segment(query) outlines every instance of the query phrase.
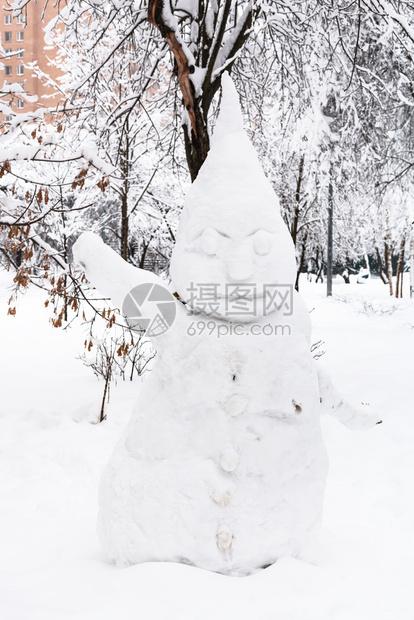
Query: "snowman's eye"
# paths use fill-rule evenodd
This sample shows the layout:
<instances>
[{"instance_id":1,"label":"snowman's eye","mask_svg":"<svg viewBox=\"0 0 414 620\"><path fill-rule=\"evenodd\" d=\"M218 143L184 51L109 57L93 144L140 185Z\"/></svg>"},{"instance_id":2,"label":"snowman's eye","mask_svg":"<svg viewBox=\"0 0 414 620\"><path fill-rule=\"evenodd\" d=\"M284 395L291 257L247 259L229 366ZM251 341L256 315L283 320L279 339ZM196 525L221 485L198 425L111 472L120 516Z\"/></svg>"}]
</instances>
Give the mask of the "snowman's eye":
<instances>
[{"instance_id":1,"label":"snowman's eye","mask_svg":"<svg viewBox=\"0 0 414 620\"><path fill-rule=\"evenodd\" d=\"M213 256L217 254L219 247L220 235L215 229L211 228L206 228L203 232L201 236L201 247L203 252L208 255Z\"/></svg>"},{"instance_id":2,"label":"snowman's eye","mask_svg":"<svg viewBox=\"0 0 414 620\"><path fill-rule=\"evenodd\" d=\"M253 241L254 249L257 255L263 256L269 254L272 244L272 239L270 234L266 231L262 230L263 231L258 231L254 234Z\"/></svg>"}]
</instances>

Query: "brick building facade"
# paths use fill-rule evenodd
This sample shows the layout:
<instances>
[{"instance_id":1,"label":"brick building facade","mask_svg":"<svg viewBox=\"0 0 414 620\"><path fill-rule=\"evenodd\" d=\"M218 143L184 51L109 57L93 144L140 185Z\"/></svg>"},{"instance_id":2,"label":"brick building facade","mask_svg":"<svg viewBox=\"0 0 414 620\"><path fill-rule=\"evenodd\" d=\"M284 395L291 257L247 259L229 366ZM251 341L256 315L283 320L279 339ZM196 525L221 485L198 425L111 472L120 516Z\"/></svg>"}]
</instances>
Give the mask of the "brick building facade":
<instances>
[{"instance_id":1,"label":"brick building facade","mask_svg":"<svg viewBox=\"0 0 414 620\"><path fill-rule=\"evenodd\" d=\"M54 80L59 76L59 71L54 67L50 65L50 59L54 57L55 51L52 46L47 46L44 39L44 27L56 14L57 10L50 1L45 7L43 2L28 2L26 13L14 18L11 11L7 10L7 6L3 5L0 15L0 24L1 44L5 54L0 58L4 68L0 68L0 85L18 83L24 87L25 93L38 96L36 102L28 102L15 94L10 101L14 112L30 112L42 107L55 107L61 98L61 94L38 78L28 66L28 63L36 62L40 69ZM4 114L0 114L0 120L5 123L9 120Z\"/></svg>"}]
</instances>

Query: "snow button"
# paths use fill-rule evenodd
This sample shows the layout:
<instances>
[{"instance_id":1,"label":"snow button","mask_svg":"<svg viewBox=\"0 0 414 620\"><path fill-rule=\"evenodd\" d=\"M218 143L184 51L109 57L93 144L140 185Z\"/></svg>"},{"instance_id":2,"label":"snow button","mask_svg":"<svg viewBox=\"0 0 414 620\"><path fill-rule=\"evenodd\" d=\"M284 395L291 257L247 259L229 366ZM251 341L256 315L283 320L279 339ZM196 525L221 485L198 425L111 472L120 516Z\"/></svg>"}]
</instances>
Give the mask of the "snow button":
<instances>
[{"instance_id":1,"label":"snow button","mask_svg":"<svg viewBox=\"0 0 414 620\"><path fill-rule=\"evenodd\" d=\"M231 497L230 491L227 490L223 492L219 490L215 490L213 493L213 499L216 504L221 507L225 507L230 503Z\"/></svg>"},{"instance_id":2,"label":"snow button","mask_svg":"<svg viewBox=\"0 0 414 620\"><path fill-rule=\"evenodd\" d=\"M244 412L247 406L249 400L246 396L238 394L233 394L227 401L224 406L224 410L231 416L236 416Z\"/></svg>"},{"instance_id":3,"label":"snow button","mask_svg":"<svg viewBox=\"0 0 414 620\"><path fill-rule=\"evenodd\" d=\"M220 464L224 471L229 472L233 472L237 468L239 461L239 457L237 453L234 449L229 448L225 450L222 454L220 458Z\"/></svg>"},{"instance_id":4,"label":"snow button","mask_svg":"<svg viewBox=\"0 0 414 620\"><path fill-rule=\"evenodd\" d=\"M218 529L216 539L217 537L217 545L220 550L224 552L228 550L232 543L233 535L230 529L225 525L223 525Z\"/></svg>"}]
</instances>

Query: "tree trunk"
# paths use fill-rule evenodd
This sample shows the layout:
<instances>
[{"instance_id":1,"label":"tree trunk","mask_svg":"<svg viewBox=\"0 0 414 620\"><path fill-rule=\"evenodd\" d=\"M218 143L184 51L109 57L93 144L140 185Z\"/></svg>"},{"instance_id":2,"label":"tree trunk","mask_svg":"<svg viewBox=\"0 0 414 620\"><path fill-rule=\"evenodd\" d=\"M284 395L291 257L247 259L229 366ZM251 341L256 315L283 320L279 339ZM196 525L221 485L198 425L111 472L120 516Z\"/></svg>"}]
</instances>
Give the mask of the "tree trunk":
<instances>
[{"instance_id":1,"label":"tree trunk","mask_svg":"<svg viewBox=\"0 0 414 620\"><path fill-rule=\"evenodd\" d=\"M105 382L103 396L101 404L100 416L99 421L100 423L104 421L106 418L105 409L105 405L106 397L108 392L110 379L110 373L108 372L105 376L104 378Z\"/></svg>"},{"instance_id":2,"label":"tree trunk","mask_svg":"<svg viewBox=\"0 0 414 620\"><path fill-rule=\"evenodd\" d=\"M128 245L129 229L128 206L128 202L127 195L123 191L121 198L121 233L120 237L121 245L121 256L126 262L128 259Z\"/></svg>"},{"instance_id":3,"label":"tree trunk","mask_svg":"<svg viewBox=\"0 0 414 620\"><path fill-rule=\"evenodd\" d=\"M183 125L185 149L187 162L190 174L191 180L193 182L197 176L200 169L206 158L210 148L210 142L206 123L199 107L199 99L195 101L196 132L195 130L187 124Z\"/></svg>"},{"instance_id":4,"label":"tree trunk","mask_svg":"<svg viewBox=\"0 0 414 620\"><path fill-rule=\"evenodd\" d=\"M370 276L371 273L369 261L368 255L365 251L364 256L364 258L366 266L367 271L368 270Z\"/></svg>"},{"instance_id":5,"label":"tree trunk","mask_svg":"<svg viewBox=\"0 0 414 620\"><path fill-rule=\"evenodd\" d=\"M153 238L153 236L151 236L147 243L143 242L143 248L140 259L139 264L139 268L141 269L145 269L145 262L148 249Z\"/></svg>"},{"instance_id":6,"label":"tree trunk","mask_svg":"<svg viewBox=\"0 0 414 620\"><path fill-rule=\"evenodd\" d=\"M401 240L398 258L397 268L396 281L396 285L395 294L396 298L404 296L403 295L402 287L403 281L404 257L404 253L405 243L406 240L404 235Z\"/></svg>"},{"instance_id":7,"label":"tree trunk","mask_svg":"<svg viewBox=\"0 0 414 620\"><path fill-rule=\"evenodd\" d=\"M200 94L196 93L191 77L195 73L196 67L190 63L182 45L180 35L174 31L174 25L169 25L165 19L164 10L164 0L148 0L148 20L150 24L156 26L169 46L174 57L176 73L183 100L185 110L183 128L187 162L192 182L194 181L209 152L210 144L207 121L209 110L215 94L220 86L222 73L226 70L230 72L238 51L242 48L250 34L254 17L259 14L261 8L247 5L243 17L242 23L238 26L229 23L229 17L231 13L232 0L225 0L220 7L220 19L215 20L213 34L205 18L197 23L201 50L198 69L204 69L204 78ZM219 52L223 50L223 38L232 28L234 35L227 50L227 55L222 66L217 70L215 65ZM202 13L204 12L203 3L198 3Z\"/></svg>"},{"instance_id":8,"label":"tree trunk","mask_svg":"<svg viewBox=\"0 0 414 620\"><path fill-rule=\"evenodd\" d=\"M333 200L332 168L332 164L331 163L330 172L330 180L328 188L328 228L327 251L327 296L332 296L333 263L333 209L334 205Z\"/></svg>"},{"instance_id":9,"label":"tree trunk","mask_svg":"<svg viewBox=\"0 0 414 620\"><path fill-rule=\"evenodd\" d=\"M410 298L414 298L414 221L413 221L411 226L410 245Z\"/></svg>"},{"instance_id":10,"label":"tree trunk","mask_svg":"<svg viewBox=\"0 0 414 620\"><path fill-rule=\"evenodd\" d=\"M123 178L123 182L121 190L121 213L120 250L121 257L126 261L128 260L129 220L128 205L129 183L130 159L129 126L128 120L126 122L125 143L123 146L123 151L121 154L121 169Z\"/></svg>"},{"instance_id":11,"label":"tree trunk","mask_svg":"<svg viewBox=\"0 0 414 620\"><path fill-rule=\"evenodd\" d=\"M345 263L345 270L341 277L343 277L346 284L350 284L350 267L349 263L350 263L348 254L346 254Z\"/></svg>"},{"instance_id":12,"label":"tree trunk","mask_svg":"<svg viewBox=\"0 0 414 620\"><path fill-rule=\"evenodd\" d=\"M392 269L392 252L390 243L391 241L390 236L391 235L387 234L385 244L386 271L390 290L390 296L393 296L393 285L392 278L393 274Z\"/></svg>"},{"instance_id":13,"label":"tree trunk","mask_svg":"<svg viewBox=\"0 0 414 620\"><path fill-rule=\"evenodd\" d=\"M323 267L324 263L323 258L323 250L321 253L320 264L319 261L319 249L318 247L317 251L315 263L316 263L317 270L316 283L320 280L322 284L324 282L323 273Z\"/></svg>"},{"instance_id":14,"label":"tree trunk","mask_svg":"<svg viewBox=\"0 0 414 620\"><path fill-rule=\"evenodd\" d=\"M296 189L295 200L295 206L294 217L291 230L291 234L293 242L296 248L297 235L299 220L300 211L301 195L301 188L303 176L304 161L305 157L303 154L300 159L298 176Z\"/></svg>"},{"instance_id":15,"label":"tree trunk","mask_svg":"<svg viewBox=\"0 0 414 620\"><path fill-rule=\"evenodd\" d=\"M298 292L299 290L299 282L300 274L304 266L305 262L306 250L307 234L305 234L303 239L301 253L300 260L297 272L295 284L295 288Z\"/></svg>"},{"instance_id":16,"label":"tree trunk","mask_svg":"<svg viewBox=\"0 0 414 620\"><path fill-rule=\"evenodd\" d=\"M381 256L379 250L377 246L375 246L375 249L379 267L379 275L381 279L384 284L388 284L388 281L385 275L384 276L383 264Z\"/></svg>"},{"instance_id":17,"label":"tree trunk","mask_svg":"<svg viewBox=\"0 0 414 620\"><path fill-rule=\"evenodd\" d=\"M150 0L148 6L148 21L157 27L161 34L168 44L173 54L175 63L175 69L183 99L183 103L189 122L183 124L186 156L192 182L197 176L199 171L207 156L210 146L206 119L209 105L205 110L200 97L196 98L193 83L189 76L195 72L195 67L190 65L182 46L174 31L164 20L163 10L164 0ZM212 102L214 94L221 83L218 79L214 92L210 93Z\"/></svg>"},{"instance_id":18,"label":"tree trunk","mask_svg":"<svg viewBox=\"0 0 414 620\"><path fill-rule=\"evenodd\" d=\"M66 232L66 216L64 212L65 206L63 195L63 190L60 186L60 207L62 210L61 216L62 222L62 232L63 254L63 259L67 265L68 263L68 246ZM66 294L67 288L67 275L65 272L64 277L64 320L67 324L68 318L68 299Z\"/></svg>"}]
</instances>

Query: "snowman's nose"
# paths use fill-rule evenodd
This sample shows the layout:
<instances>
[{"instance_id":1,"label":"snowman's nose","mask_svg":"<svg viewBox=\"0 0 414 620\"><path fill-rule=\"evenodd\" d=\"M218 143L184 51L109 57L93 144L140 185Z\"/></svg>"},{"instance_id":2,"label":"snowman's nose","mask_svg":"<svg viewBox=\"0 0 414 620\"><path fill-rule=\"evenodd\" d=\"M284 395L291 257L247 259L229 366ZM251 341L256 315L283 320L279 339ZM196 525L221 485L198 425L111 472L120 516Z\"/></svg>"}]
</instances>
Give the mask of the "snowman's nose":
<instances>
[{"instance_id":1,"label":"snowman's nose","mask_svg":"<svg viewBox=\"0 0 414 620\"><path fill-rule=\"evenodd\" d=\"M228 280L239 282L250 280L253 275L253 267L250 253L247 248L245 249L236 249L228 255L226 263Z\"/></svg>"}]
</instances>

